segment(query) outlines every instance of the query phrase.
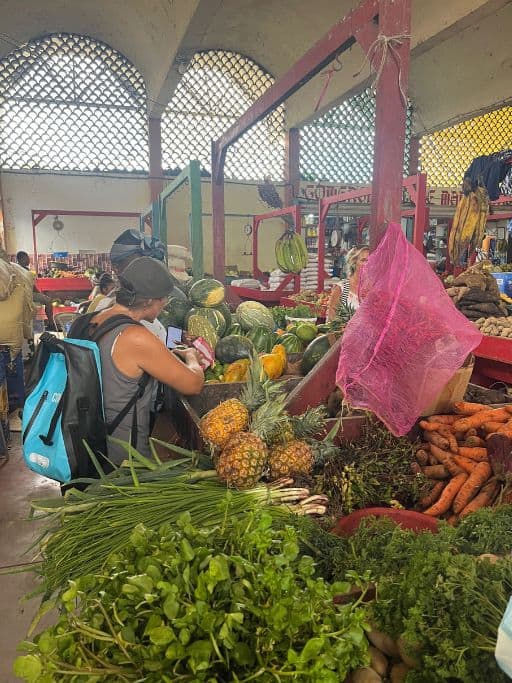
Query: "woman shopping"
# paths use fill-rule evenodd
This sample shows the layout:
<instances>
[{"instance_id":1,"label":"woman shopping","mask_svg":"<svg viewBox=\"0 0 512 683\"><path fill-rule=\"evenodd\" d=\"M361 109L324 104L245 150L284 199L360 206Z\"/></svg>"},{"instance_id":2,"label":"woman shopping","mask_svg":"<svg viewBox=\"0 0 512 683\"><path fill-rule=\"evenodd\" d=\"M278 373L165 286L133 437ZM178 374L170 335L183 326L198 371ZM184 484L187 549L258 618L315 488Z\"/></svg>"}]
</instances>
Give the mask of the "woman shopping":
<instances>
[{"instance_id":1,"label":"woman shopping","mask_svg":"<svg viewBox=\"0 0 512 683\"><path fill-rule=\"evenodd\" d=\"M160 339L142 325L142 321L153 322L162 310L173 287L172 279L164 264L149 257L139 257L131 262L119 277L119 287L116 293L116 303L106 310L76 320L68 336L83 338L83 326L87 327L87 337L91 339L97 334L101 358L103 391L106 423L110 423L122 412L130 398L136 393L144 375L149 377L135 406L124 417L111 436L126 442L133 441L134 409L136 413L137 432L136 447L142 454L149 456L150 415L156 382L160 382L185 395L194 395L200 392L204 383L204 376L196 349L170 352ZM108 443L108 459L118 466L126 457L126 450L114 443ZM115 316L123 316L128 319L100 337L100 327Z\"/></svg>"},{"instance_id":2,"label":"woman shopping","mask_svg":"<svg viewBox=\"0 0 512 683\"><path fill-rule=\"evenodd\" d=\"M359 300L358 291L361 266L367 262L369 255L369 247L365 245L364 246L354 247L349 251L346 258L347 278L333 287L330 297L327 310L327 322L332 321L336 316L340 306L348 306L354 309L359 307Z\"/></svg>"}]
</instances>

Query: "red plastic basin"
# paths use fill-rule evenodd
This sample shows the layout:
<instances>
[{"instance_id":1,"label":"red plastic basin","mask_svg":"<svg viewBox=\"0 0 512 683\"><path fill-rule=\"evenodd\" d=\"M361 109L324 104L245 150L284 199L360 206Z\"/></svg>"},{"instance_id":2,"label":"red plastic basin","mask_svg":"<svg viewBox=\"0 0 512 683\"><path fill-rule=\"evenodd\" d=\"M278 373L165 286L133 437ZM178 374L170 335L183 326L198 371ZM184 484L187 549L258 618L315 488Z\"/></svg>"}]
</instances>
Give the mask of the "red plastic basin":
<instances>
[{"instance_id":1,"label":"red plastic basin","mask_svg":"<svg viewBox=\"0 0 512 683\"><path fill-rule=\"evenodd\" d=\"M405 529L409 529L418 532L428 531L434 533L438 532L438 520L423 513L407 510L379 507L373 507L356 511L346 516L341 517L337 522L331 532L338 536L349 536L357 530L363 519L373 516L378 518L385 517L391 520Z\"/></svg>"}]
</instances>

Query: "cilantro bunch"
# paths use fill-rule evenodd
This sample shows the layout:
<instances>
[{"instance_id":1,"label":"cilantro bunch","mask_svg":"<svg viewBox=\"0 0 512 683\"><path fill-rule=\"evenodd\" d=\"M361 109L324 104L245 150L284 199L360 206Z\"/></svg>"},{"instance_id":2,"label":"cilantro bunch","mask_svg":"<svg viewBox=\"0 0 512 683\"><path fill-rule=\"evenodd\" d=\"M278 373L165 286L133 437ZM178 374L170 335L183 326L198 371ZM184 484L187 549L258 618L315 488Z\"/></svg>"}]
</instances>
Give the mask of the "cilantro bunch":
<instances>
[{"instance_id":1,"label":"cilantro bunch","mask_svg":"<svg viewBox=\"0 0 512 683\"><path fill-rule=\"evenodd\" d=\"M30 643L23 643L28 654L15 660L15 673L25 681L43 683L66 681L86 683L142 681L149 683L175 683L181 681L217 683L256 680L266 683L289 680L319 683L338 683L353 669L368 663L365 612L360 602L340 607L333 606L333 596L349 589L348 584L330 584L315 576L314 560L300 554L298 533L288 525L276 531L268 513L259 513L232 527L226 537L216 528L208 530L195 528L186 514L174 525L164 525L158 532L136 526L124 551L110 556L101 572L71 581L68 590L57 600L61 615L56 625L43 631Z\"/></svg>"}]
</instances>

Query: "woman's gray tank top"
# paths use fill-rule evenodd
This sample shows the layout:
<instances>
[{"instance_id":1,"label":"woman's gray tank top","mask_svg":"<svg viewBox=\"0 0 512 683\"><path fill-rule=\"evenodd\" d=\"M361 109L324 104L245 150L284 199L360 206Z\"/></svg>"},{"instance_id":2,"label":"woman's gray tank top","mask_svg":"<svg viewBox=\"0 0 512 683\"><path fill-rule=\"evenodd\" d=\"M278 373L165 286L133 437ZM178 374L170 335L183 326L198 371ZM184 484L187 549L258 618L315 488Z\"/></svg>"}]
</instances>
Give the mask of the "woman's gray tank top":
<instances>
[{"instance_id":1,"label":"woman's gray tank top","mask_svg":"<svg viewBox=\"0 0 512 683\"><path fill-rule=\"evenodd\" d=\"M116 339L129 324L124 324L109 332L99 339L98 344L100 352L102 368L102 380L106 422L109 423L117 416L137 390L139 378L131 378L125 375L116 368L112 359L112 347ZM146 456L150 455L149 438L150 411L156 382L155 378L150 378L143 395L137 402L137 421L138 427L137 450ZM131 409L111 436L129 443L133 416L133 408ZM113 462L118 465L128 457L127 452L118 444L108 443L108 458Z\"/></svg>"}]
</instances>

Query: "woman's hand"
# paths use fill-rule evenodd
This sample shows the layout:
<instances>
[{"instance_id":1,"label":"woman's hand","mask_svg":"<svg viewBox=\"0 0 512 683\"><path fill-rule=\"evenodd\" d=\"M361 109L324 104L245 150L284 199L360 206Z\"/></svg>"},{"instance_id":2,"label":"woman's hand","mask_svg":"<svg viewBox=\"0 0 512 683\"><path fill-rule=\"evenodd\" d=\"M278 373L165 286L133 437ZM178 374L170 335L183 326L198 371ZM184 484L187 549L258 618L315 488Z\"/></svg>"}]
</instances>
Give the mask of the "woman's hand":
<instances>
[{"instance_id":1,"label":"woman's hand","mask_svg":"<svg viewBox=\"0 0 512 683\"><path fill-rule=\"evenodd\" d=\"M188 365L194 364L200 365L201 361L201 357L198 351L194 348L188 348L186 349L174 349L173 353L184 361Z\"/></svg>"}]
</instances>

